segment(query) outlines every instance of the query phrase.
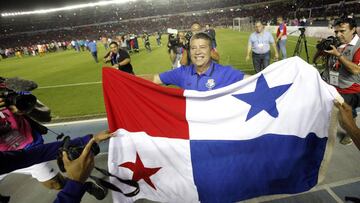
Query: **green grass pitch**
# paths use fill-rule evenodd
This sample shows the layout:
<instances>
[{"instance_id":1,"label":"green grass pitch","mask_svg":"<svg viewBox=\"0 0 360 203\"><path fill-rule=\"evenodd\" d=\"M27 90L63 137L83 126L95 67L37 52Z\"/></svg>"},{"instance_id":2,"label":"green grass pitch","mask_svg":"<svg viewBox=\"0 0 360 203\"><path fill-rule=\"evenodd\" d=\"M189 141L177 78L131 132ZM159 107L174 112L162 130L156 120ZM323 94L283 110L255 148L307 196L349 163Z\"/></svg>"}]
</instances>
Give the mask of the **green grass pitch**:
<instances>
[{"instance_id":1,"label":"green grass pitch","mask_svg":"<svg viewBox=\"0 0 360 203\"><path fill-rule=\"evenodd\" d=\"M90 53L86 51L78 53L73 50L47 54L43 57L35 56L37 57L12 58L0 61L0 72L2 77L19 77L32 80L37 82L40 87L32 93L52 109L52 113L54 120L65 119L81 119L85 117L104 116L105 114L101 83L93 83L101 81L101 72L102 66L107 66L101 62L95 63ZM251 59L247 63L245 60L248 38L250 33L236 31L225 29L218 29L217 34L218 50L220 54L220 63L224 65L230 65L249 74L254 74ZM150 54L144 50L143 41L139 39L141 53L131 55L132 64L136 74L159 73L170 69L171 65L166 46L167 40L167 35L163 35L162 39L163 47L156 47L155 37L151 37L151 45L153 50ZM287 50L288 57L292 56L297 39L297 37L288 37ZM308 38L308 43L310 62L315 51L315 46L317 39L312 38ZM102 44L98 42L98 55L100 60L104 56L105 50ZM302 58L305 59L304 49L302 52ZM92 83L90 84L79 84L80 83ZM61 85L71 85L62 87Z\"/></svg>"}]
</instances>

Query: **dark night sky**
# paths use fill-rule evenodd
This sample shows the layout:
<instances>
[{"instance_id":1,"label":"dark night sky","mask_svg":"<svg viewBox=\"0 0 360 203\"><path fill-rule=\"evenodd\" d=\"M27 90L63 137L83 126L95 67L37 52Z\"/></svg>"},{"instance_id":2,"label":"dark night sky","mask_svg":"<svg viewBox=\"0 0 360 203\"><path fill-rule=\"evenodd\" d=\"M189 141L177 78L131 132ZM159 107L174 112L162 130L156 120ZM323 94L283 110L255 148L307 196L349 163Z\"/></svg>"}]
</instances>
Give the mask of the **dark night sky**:
<instances>
[{"instance_id":1,"label":"dark night sky","mask_svg":"<svg viewBox=\"0 0 360 203\"><path fill-rule=\"evenodd\" d=\"M2 12L23 11L27 11L39 9L53 8L79 4L86 3L97 2L101 0L1 0L0 7L0 11Z\"/></svg>"}]
</instances>

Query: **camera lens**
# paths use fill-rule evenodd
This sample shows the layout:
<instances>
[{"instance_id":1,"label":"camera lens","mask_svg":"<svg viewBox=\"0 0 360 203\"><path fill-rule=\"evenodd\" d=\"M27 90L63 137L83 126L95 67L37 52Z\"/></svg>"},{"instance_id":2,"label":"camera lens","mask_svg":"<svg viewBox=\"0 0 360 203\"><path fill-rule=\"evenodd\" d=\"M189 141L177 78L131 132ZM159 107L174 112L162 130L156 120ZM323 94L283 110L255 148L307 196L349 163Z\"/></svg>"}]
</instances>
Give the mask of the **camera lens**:
<instances>
[{"instance_id":1,"label":"camera lens","mask_svg":"<svg viewBox=\"0 0 360 203\"><path fill-rule=\"evenodd\" d=\"M37 100L35 96L30 94L28 95L17 95L15 99L14 103L18 110L22 112L27 112L31 111L34 107L36 103Z\"/></svg>"}]
</instances>

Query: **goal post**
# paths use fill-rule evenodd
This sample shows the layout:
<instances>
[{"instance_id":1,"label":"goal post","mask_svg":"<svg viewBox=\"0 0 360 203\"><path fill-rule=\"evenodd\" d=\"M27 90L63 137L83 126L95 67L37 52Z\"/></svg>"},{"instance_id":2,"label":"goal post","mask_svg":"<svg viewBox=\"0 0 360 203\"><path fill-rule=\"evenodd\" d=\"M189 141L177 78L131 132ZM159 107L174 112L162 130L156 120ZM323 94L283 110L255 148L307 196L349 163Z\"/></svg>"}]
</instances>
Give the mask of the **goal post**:
<instances>
[{"instance_id":1,"label":"goal post","mask_svg":"<svg viewBox=\"0 0 360 203\"><path fill-rule=\"evenodd\" d=\"M242 18L238 17L237 18L233 18L233 29L239 31L252 31L252 19L250 17L246 17Z\"/></svg>"}]
</instances>

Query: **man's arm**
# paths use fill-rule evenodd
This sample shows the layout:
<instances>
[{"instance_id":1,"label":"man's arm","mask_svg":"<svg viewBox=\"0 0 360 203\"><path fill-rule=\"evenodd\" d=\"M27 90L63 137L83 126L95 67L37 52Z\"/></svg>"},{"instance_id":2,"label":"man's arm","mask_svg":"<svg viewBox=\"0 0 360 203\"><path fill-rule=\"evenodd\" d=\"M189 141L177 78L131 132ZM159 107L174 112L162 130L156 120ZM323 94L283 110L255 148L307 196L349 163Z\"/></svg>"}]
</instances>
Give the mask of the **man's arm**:
<instances>
[{"instance_id":1,"label":"man's arm","mask_svg":"<svg viewBox=\"0 0 360 203\"><path fill-rule=\"evenodd\" d=\"M339 122L341 126L350 136L358 149L360 150L360 129L357 127L352 115L352 108L348 105L345 103L341 104L337 101L334 102L335 106L339 109Z\"/></svg>"},{"instance_id":2,"label":"man's arm","mask_svg":"<svg viewBox=\"0 0 360 203\"><path fill-rule=\"evenodd\" d=\"M63 142L59 141L58 142L54 142L37 146L28 150L10 151L0 152L0 175L22 168L28 167L36 164L56 159L58 152L59 148L62 146ZM91 135L86 135L86 136L74 139L70 141L70 145L82 146L89 142ZM111 134L107 131L103 131L95 135L93 139L97 142L99 142L110 138Z\"/></svg>"},{"instance_id":3,"label":"man's arm","mask_svg":"<svg viewBox=\"0 0 360 203\"><path fill-rule=\"evenodd\" d=\"M137 76L144 79L152 82L159 85L163 84L160 78L159 74L144 74L142 75L135 75Z\"/></svg>"},{"instance_id":4,"label":"man's arm","mask_svg":"<svg viewBox=\"0 0 360 203\"><path fill-rule=\"evenodd\" d=\"M339 58L337 59L344 65L347 70L353 74L360 74L360 66L357 64L356 64L349 60L345 57L337 50L335 46L331 45L330 45L332 48L332 50L326 51L328 50L323 50L327 53L335 56ZM355 53L358 54L358 53L360 54L359 50Z\"/></svg>"},{"instance_id":5,"label":"man's arm","mask_svg":"<svg viewBox=\"0 0 360 203\"><path fill-rule=\"evenodd\" d=\"M184 48L183 50L182 57L180 61L180 64L183 65L188 65L188 50Z\"/></svg>"},{"instance_id":6,"label":"man's arm","mask_svg":"<svg viewBox=\"0 0 360 203\"><path fill-rule=\"evenodd\" d=\"M251 48L252 48L250 40L249 39L247 50L246 60L247 62L250 58Z\"/></svg>"},{"instance_id":7,"label":"man's arm","mask_svg":"<svg viewBox=\"0 0 360 203\"><path fill-rule=\"evenodd\" d=\"M216 50L216 49L213 48L211 51L211 59L217 62L218 64L220 60L220 55L219 54Z\"/></svg>"},{"instance_id":8,"label":"man's arm","mask_svg":"<svg viewBox=\"0 0 360 203\"><path fill-rule=\"evenodd\" d=\"M275 43L271 43L272 46L275 54L274 60L275 58L276 62L279 58L279 54L277 50L276 44Z\"/></svg>"}]
</instances>

